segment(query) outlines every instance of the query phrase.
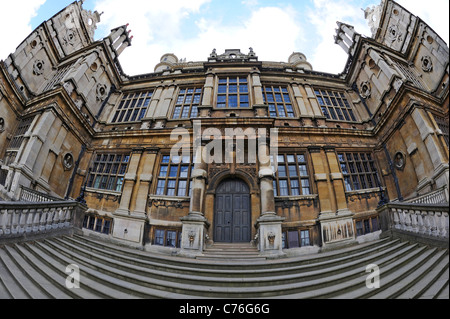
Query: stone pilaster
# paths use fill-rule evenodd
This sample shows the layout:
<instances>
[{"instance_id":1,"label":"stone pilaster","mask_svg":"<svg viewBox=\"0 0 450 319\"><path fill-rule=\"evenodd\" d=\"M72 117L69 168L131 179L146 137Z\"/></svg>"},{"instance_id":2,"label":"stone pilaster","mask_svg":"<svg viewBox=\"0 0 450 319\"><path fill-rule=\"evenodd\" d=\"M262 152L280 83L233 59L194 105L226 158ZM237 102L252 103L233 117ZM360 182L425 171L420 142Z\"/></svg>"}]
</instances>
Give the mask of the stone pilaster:
<instances>
[{"instance_id":1,"label":"stone pilaster","mask_svg":"<svg viewBox=\"0 0 450 319\"><path fill-rule=\"evenodd\" d=\"M143 149L137 149L132 152L127 172L125 176L122 194L119 207L113 215L114 217L114 222L113 237L122 240L129 242L136 245L142 245L143 242L144 226L146 219L145 212L143 213L138 211L134 212L130 212L130 207L133 190L135 186L137 178L137 171L143 151Z\"/></svg>"},{"instance_id":2,"label":"stone pilaster","mask_svg":"<svg viewBox=\"0 0 450 319\"><path fill-rule=\"evenodd\" d=\"M196 153L196 161L192 175L192 185L189 215L181 218L182 225L182 235L181 250L179 255L189 257L194 257L202 254L205 246L205 238L210 224L204 215L204 199L206 187L207 170L207 165L202 156L203 148L202 144L193 149Z\"/></svg>"},{"instance_id":3,"label":"stone pilaster","mask_svg":"<svg viewBox=\"0 0 450 319\"><path fill-rule=\"evenodd\" d=\"M322 246L324 250L354 243L355 241L355 234L353 226L353 213L349 211L345 197L345 192L342 175L339 168L339 164L333 148L329 148L309 147L310 151L315 173L315 178L318 189L320 207L321 211L317 220L320 224L321 228L321 232Z\"/></svg>"},{"instance_id":4,"label":"stone pilaster","mask_svg":"<svg viewBox=\"0 0 450 319\"><path fill-rule=\"evenodd\" d=\"M267 256L275 258L283 256L284 254L282 250L282 229L281 225L285 218L276 215L275 208L275 204L273 184L273 175L274 173L270 162L269 147L266 141L260 139L258 145L259 156L258 156L260 167L259 173L260 189L261 211L261 216L257 219L256 224L258 239L258 247L261 254Z\"/></svg>"}]
</instances>

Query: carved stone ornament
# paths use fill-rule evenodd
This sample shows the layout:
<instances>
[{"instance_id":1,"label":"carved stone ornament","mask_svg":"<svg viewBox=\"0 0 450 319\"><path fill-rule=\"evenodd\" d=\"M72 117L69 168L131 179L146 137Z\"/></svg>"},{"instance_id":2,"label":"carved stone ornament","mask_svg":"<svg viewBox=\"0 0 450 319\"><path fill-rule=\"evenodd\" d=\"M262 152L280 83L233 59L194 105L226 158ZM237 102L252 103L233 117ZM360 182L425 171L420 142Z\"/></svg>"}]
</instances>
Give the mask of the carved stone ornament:
<instances>
[{"instance_id":1,"label":"carved stone ornament","mask_svg":"<svg viewBox=\"0 0 450 319\"><path fill-rule=\"evenodd\" d=\"M421 59L421 66L423 71L427 72L431 72L433 68L433 65L432 60L430 56L423 56Z\"/></svg>"},{"instance_id":2,"label":"carved stone ornament","mask_svg":"<svg viewBox=\"0 0 450 319\"><path fill-rule=\"evenodd\" d=\"M39 75L43 74L44 70L44 68L45 62L41 60L36 60L33 65L33 72L34 74L39 76Z\"/></svg>"},{"instance_id":3,"label":"carved stone ornament","mask_svg":"<svg viewBox=\"0 0 450 319\"><path fill-rule=\"evenodd\" d=\"M104 100L105 100L108 94L108 89L106 85L104 84L100 84L100 82L97 86L96 90L96 94L97 100L103 101Z\"/></svg>"},{"instance_id":4,"label":"carved stone ornament","mask_svg":"<svg viewBox=\"0 0 450 319\"><path fill-rule=\"evenodd\" d=\"M406 164L406 158L404 153L399 151L399 152L396 153L394 157L394 164L396 169L399 170L403 170Z\"/></svg>"},{"instance_id":5,"label":"carved stone ornament","mask_svg":"<svg viewBox=\"0 0 450 319\"><path fill-rule=\"evenodd\" d=\"M268 238L269 243L272 247L274 244L276 235L272 232L269 232L267 236Z\"/></svg>"},{"instance_id":6,"label":"carved stone ornament","mask_svg":"<svg viewBox=\"0 0 450 319\"><path fill-rule=\"evenodd\" d=\"M0 118L0 133L4 132L5 128L5 120L2 118Z\"/></svg>"},{"instance_id":7,"label":"carved stone ornament","mask_svg":"<svg viewBox=\"0 0 450 319\"><path fill-rule=\"evenodd\" d=\"M73 168L74 164L74 159L72 154L71 153L67 153L63 158L63 164L64 170L69 170Z\"/></svg>"},{"instance_id":8,"label":"carved stone ornament","mask_svg":"<svg viewBox=\"0 0 450 319\"><path fill-rule=\"evenodd\" d=\"M388 29L388 38L393 42L397 40L400 41L402 41L402 34L399 29L397 25L391 25Z\"/></svg>"},{"instance_id":9,"label":"carved stone ornament","mask_svg":"<svg viewBox=\"0 0 450 319\"><path fill-rule=\"evenodd\" d=\"M63 37L64 43L65 45L69 45L73 46L75 44L76 36L75 30L71 29L69 29L66 31L66 35Z\"/></svg>"},{"instance_id":10,"label":"carved stone ornament","mask_svg":"<svg viewBox=\"0 0 450 319\"><path fill-rule=\"evenodd\" d=\"M188 234L189 241L189 245L192 247L194 243L196 235L197 234L193 231L190 231Z\"/></svg>"},{"instance_id":11,"label":"carved stone ornament","mask_svg":"<svg viewBox=\"0 0 450 319\"><path fill-rule=\"evenodd\" d=\"M370 82L366 81L360 84L360 95L365 99L369 98L371 95L371 86Z\"/></svg>"}]
</instances>

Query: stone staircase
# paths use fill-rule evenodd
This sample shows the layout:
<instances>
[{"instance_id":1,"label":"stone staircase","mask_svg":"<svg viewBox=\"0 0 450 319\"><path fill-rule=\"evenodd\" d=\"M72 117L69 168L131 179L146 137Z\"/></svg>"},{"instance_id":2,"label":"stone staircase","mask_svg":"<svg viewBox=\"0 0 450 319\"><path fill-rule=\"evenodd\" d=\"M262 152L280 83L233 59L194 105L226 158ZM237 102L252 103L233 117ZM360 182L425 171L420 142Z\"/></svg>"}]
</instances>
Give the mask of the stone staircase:
<instances>
[{"instance_id":1,"label":"stone staircase","mask_svg":"<svg viewBox=\"0 0 450 319\"><path fill-rule=\"evenodd\" d=\"M71 237L57 237L31 242L25 242L0 246L0 299L110 299L155 298L178 299L221 298L367 298L449 298L449 265L448 250L435 248L397 240L384 239L339 250L292 258L265 260L257 255L254 248L248 245L231 245L216 244L206 250L204 256L194 259L162 255L123 247L85 237L75 235ZM380 269L381 286L377 289L367 289L366 284L366 266L375 263ZM66 287L67 265L76 264L80 270L80 289L70 289Z\"/></svg>"},{"instance_id":2,"label":"stone staircase","mask_svg":"<svg viewBox=\"0 0 450 319\"><path fill-rule=\"evenodd\" d=\"M203 253L203 256L196 257L196 259L201 260L208 260L212 262L220 262L227 261L240 262L263 261L267 258L260 256L258 249L249 243L215 243L211 246L206 248Z\"/></svg>"}]
</instances>

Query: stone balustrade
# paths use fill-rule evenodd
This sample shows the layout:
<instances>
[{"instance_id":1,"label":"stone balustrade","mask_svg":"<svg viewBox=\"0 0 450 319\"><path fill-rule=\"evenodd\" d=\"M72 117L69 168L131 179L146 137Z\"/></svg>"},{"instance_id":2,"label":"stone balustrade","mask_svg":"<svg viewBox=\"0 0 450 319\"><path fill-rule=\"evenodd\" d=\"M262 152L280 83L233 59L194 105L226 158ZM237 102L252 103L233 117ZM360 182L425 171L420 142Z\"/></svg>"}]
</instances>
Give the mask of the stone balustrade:
<instances>
[{"instance_id":1,"label":"stone balustrade","mask_svg":"<svg viewBox=\"0 0 450 319\"><path fill-rule=\"evenodd\" d=\"M82 221L87 207L75 201L55 201L53 202L30 203L20 202L0 202L0 243L2 239L19 238L27 238L43 234L56 233L62 230L70 230L76 228L81 229Z\"/></svg>"},{"instance_id":2,"label":"stone balustrade","mask_svg":"<svg viewBox=\"0 0 450 319\"><path fill-rule=\"evenodd\" d=\"M447 198L446 193L449 190L445 187L442 188L437 190L421 196L412 199L408 201L409 203L426 204L438 204L447 202Z\"/></svg>"},{"instance_id":3,"label":"stone balustrade","mask_svg":"<svg viewBox=\"0 0 450 319\"><path fill-rule=\"evenodd\" d=\"M32 189L21 186L21 189L19 201L28 202L49 202L60 201L61 199L42 193Z\"/></svg>"},{"instance_id":4,"label":"stone balustrade","mask_svg":"<svg viewBox=\"0 0 450 319\"><path fill-rule=\"evenodd\" d=\"M381 217L382 230L385 232L389 231L393 232L397 231L409 233L417 237L433 238L446 241L448 244L449 232L449 208L447 203L441 204L426 204L408 203L404 202L402 203L390 203L383 206L378 209Z\"/></svg>"}]
</instances>

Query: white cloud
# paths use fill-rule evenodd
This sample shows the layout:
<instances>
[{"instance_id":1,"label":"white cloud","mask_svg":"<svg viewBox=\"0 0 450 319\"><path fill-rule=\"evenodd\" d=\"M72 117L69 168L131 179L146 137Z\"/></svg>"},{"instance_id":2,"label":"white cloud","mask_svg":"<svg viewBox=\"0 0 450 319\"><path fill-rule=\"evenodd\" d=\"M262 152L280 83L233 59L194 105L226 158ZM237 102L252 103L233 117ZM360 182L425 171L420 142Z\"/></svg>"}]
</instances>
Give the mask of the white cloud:
<instances>
[{"instance_id":1,"label":"white cloud","mask_svg":"<svg viewBox=\"0 0 450 319\"><path fill-rule=\"evenodd\" d=\"M348 56L334 41L335 30L337 27L336 21L343 22L354 26L356 31L361 34L370 35L370 30L363 17L364 15L363 11L353 3L345 0L313 0L314 8L309 11L308 16L310 21L316 30L319 42L313 54L310 58L310 62L313 66L314 70L337 74L343 72Z\"/></svg>"},{"instance_id":2,"label":"white cloud","mask_svg":"<svg viewBox=\"0 0 450 319\"><path fill-rule=\"evenodd\" d=\"M201 6L209 2L211 0L189 0L191 1L177 0L154 1L150 2L146 0L128 0L124 6L123 0L97 0L95 8L100 12L104 11L102 18L102 25L110 30L118 26L128 23L130 24L129 29L134 37L132 47L126 50L120 58L121 63L126 73L132 75L153 72L154 67L159 61L162 55L169 52L181 39L181 25L183 20L200 10Z\"/></svg>"},{"instance_id":3,"label":"white cloud","mask_svg":"<svg viewBox=\"0 0 450 319\"><path fill-rule=\"evenodd\" d=\"M310 20L318 34L319 42L314 53L309 59L315 70L338 74L337 73L343 72L348 56L334 41L333 36L335 35L336 21L340 21L354 26L356 32L367 36L371 36L371 32L365 19L362 9L380 4L381 0L373 0L371 5L367 5L363 8L363 1L331 0L313 0L314 9L310 10L308 15ZM448 44L449 32L449 0L427 0L426 3L422 0L397 0L397 2L413 14L420 17L423 21L432 27Z\"/></svg>"},{"instance_id":4,"label":"white cloud","mask_svg":"<svg viewBox=\"0 0 450 319\"><path fill-rule=\"evenodd\" d=\"M222 25L220 21L208 20L202 20L199 24L201 31L195 39L182 43L181 50L187 54L188 58L193 57L201 60L205 60L205 53L209 54L213 48L216 48L218 53L222 53L227 49L241 49L243 53L247 53L248 48L253 47L260 60L269 61L275 61L280 60L280 54L286 54L281 60L285 62L295 48L295 42L301 35L301 28L296 21L292 10L273 7L264 7L253 11L247 21L241 24L230 27Z\"/></svg>"},{"instance_id":5,"label":"white cloud","mask_svg":"<svg viewBox=\"0 0 450 319\"><path fill-rule=\"evenodd\" d=\"M218 54L223 53L225 49L240 49L246 54L249 47L253 47L261 60L279 60L280 52L284 53L283 61L287 61L288 56L296 49L295 43L297 39L301 37L301 29L296 18L296 11L291 7L284 8L272 7L253 8L247 20L232 25L223 23L216 17L199 17L194 24L198 33L182 37L181 32L183 19L190 14L199 12L201 6L209 1L198 0L196 1L168 0L159 5L153 2L151 7L139 1L124 7L122 0L99 0L96 6L98 11L106 10L101 21L110 29L130 21L131 34L134 35L133 45L122 54L120 60L125 73L132 75L153 72L162 55L166 53L173 53L180 58L185 58L189 61L205 61L212 50L216 47Z\"/></svg>"},{"instance_id":6,"label":"white cloud","mask_svg":"<svg viewBox=\"0 0 450 319\"><path fill-rule=\"evenodd\" d=\"M3 29L2 36L2 43L0 47L0 60L5 60L9 54L13 53L22 40L26 38L32 31L30 23L31 19L36 16L38 8L45 3L45 0L23 0L21 1L2 1L0 13L0 22Z\"/></svg>"},{"instance_id":7,"label":"white cloud","mask_svg":"<svg viewBox=\"0 0 450 319\"><path fill-rule=\"evenodd\" d=\"M426 2L422 0L397 0L396 2L412 13L420 18L434 30L448 45L449 43L449 0L427 0Z\"/></svg>"}]
</instances>

